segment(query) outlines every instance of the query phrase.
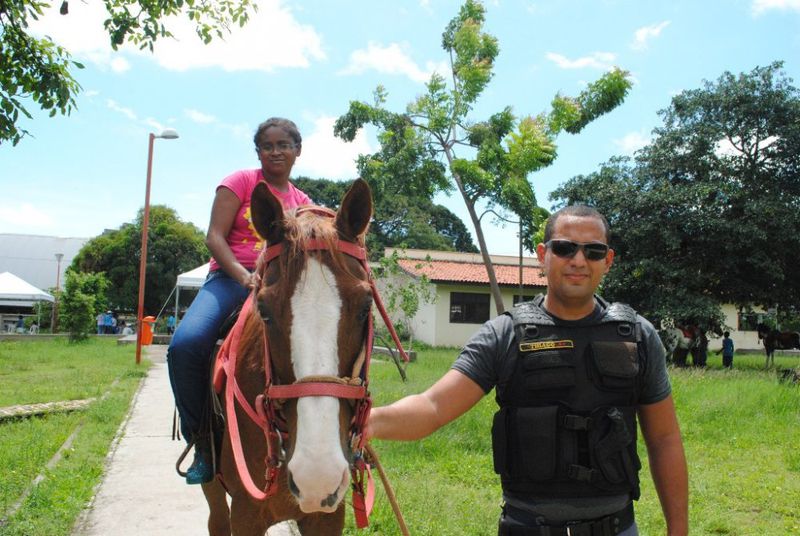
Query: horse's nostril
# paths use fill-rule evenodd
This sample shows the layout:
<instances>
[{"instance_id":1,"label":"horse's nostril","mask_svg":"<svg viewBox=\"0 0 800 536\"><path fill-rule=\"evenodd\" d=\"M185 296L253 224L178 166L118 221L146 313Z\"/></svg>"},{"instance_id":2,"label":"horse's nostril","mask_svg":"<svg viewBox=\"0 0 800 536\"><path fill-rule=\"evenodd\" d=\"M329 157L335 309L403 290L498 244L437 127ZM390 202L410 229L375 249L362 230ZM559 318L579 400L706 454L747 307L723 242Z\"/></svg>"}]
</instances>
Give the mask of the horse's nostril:
<instances>
[{"instance_id":1,"label":"horse's nostril","mask_svg":"<svg viewBox=\"0 0 800 536\"><path fill-rule=\"evenodd\" d=\"M326 507L333 507L337 504L338 498L338 489L332 493L325 499L321 503L321 507L325 508Z\"/></svg>"},{"instance_id":2,"label":"horse's nostril","mask_svg":"<svg viewBox=\"0 0 800 536\"><path fill-rule=\"evenodd\" d=\"M288 476L288 484L290 492L296 497L298 498L300 497L300 493L299 489L295 483L291 473L289 473Z\"/></svg>"}]
</instances>

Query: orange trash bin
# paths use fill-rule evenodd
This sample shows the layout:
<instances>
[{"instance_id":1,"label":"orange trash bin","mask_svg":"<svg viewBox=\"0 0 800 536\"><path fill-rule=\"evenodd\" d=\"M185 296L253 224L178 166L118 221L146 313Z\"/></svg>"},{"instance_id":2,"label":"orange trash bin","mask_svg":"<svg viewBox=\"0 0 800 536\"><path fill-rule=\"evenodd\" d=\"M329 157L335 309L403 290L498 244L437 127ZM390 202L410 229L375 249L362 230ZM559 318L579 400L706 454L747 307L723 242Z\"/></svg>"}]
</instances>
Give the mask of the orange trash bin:
<instances>
[{"instance_id":1,"label":"orange trash bin","mask_svg":"<svg viewBox=\"0 0 800 536\"><path fill-rule=\"evenodd\" d=\"M152 316L147 316L142 319L142 330L141 345L151 345L153 340L153 326L156 320L156 318Z\"/></svg>"}]
</instances>

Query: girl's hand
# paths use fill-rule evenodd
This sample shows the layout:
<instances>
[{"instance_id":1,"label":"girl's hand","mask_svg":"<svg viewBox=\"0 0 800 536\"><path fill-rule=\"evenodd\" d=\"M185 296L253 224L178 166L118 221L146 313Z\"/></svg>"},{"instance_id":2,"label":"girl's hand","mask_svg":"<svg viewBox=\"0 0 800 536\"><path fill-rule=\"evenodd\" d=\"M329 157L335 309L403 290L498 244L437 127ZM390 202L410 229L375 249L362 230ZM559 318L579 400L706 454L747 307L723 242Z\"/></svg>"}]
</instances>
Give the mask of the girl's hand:
<instances>
[{"instance_id":1,"label":"girl's hand","mask_svg":"<svg viewBox=\"0 0 800 536\"><path fill-rule=\"evenodd\" d=\"M247 272L239 281L244 287L250 289L248 290L253 290L259 287L260 283L260 278L259 274Z\"/></svg>"}]
</instances>

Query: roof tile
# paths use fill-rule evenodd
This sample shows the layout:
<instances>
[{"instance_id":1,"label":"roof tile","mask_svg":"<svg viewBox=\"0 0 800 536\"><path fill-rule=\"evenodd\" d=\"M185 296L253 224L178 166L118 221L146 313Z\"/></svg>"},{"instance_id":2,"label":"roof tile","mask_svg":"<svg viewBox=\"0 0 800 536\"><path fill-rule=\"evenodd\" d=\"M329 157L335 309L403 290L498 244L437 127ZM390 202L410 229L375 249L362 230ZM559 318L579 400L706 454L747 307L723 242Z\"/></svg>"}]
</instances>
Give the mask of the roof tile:
<instances>
[{"instance_id":1,"label":"roof tile","mask_svg":"<svg viewBox=\"0 0 800 536\"><path fill-rule=\"evenodd\" d=\"M463 283L474 283L489 284L487 271L482 263L471 263L435 260L399 259L399 263L402 269L414 276L426 275L431 281L438 282ZM494 264L494 268L499 285L519 285L519 265ZM545 287L547 283L539 267L523 266L523 285L528 286L538 286Z\"/></svg>"}]
</instances>

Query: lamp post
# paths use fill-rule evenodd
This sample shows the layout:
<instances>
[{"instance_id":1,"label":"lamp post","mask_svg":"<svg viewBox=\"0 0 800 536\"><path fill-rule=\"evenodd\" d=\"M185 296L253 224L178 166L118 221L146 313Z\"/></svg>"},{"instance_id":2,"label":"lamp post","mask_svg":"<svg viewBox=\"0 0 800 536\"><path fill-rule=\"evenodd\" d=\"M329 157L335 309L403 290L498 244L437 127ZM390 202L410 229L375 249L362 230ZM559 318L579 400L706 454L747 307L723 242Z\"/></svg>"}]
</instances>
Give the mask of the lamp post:
<instances>
[{"instance_id":1,"label":"lamp post","mask_svg":"<svg viewBox=\"0 0 800 536\"><path fill-rule=\"evenodd\" d=\"M142 228L141 251L139 274L137 324L136 365L140 364L141 360L141 352L143 328L143 317L145 286L146 263L147 251L147 243L149 220L151 177L152 173L152 162L154 141L156 138L169 139L175 139L179 137L177 131L168 128L163 130L160 135L149 134L148 158L147 167L146 186L145 201Z\"/></svg>"},{"instance_id":2,"label":"lamp post","mask_svg":"<svg viewBox=\"0 0 800 536\"><path fill-rule=\"evenodd\" d=\"M60 286L60 263L63 257L63 253L56 253L55 257L57 261L57 268L56 289L55 298L53 306L53 312L51 324L51 330L54 335L57 331L58 313L58 297Z\"/></svg>"},{"instance_id":3,"label":"lamp post","mask_svg":"<svg viewBox=\"0 0 800 536\"><path fill-rule=\"evenodd\" d=\"M519 291L519 297L520 301L524 301L523 284L523 239L522 235L523 227L523 222L521 218L517 221L508 220L491 209L486 209L478 219L480 223L480 219L487 213L491 213L499 219L508 223L517 224L519 225Z\"/></svg>"}]
</instances>

